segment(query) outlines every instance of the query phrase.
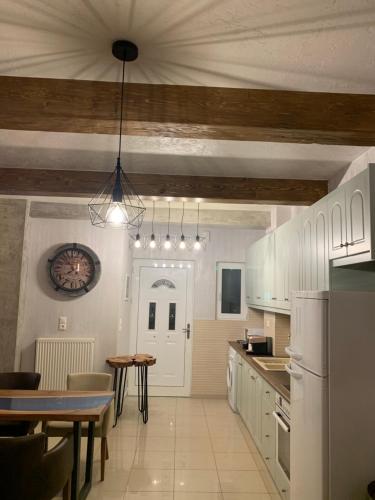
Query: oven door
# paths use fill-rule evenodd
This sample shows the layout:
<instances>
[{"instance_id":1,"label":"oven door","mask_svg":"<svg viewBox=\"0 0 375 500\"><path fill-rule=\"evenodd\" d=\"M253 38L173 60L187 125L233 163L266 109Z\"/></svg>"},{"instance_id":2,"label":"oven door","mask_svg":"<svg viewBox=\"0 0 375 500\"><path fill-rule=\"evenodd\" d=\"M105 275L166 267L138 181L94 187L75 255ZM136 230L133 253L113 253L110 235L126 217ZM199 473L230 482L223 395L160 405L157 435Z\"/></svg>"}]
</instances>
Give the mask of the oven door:
<instances>
[{"instance_id":1,"label":"oven door","mask_svg":"<svg viewBox=\"0 0 375 500\"><path fill-rule=\"evenodd\" d=\"M272 412L277 424L276 429L276 466L282 473L289 482L290 478L290 422L288 418L283 411L276 407L276 411Z\"/></svg>"}]
</instances>

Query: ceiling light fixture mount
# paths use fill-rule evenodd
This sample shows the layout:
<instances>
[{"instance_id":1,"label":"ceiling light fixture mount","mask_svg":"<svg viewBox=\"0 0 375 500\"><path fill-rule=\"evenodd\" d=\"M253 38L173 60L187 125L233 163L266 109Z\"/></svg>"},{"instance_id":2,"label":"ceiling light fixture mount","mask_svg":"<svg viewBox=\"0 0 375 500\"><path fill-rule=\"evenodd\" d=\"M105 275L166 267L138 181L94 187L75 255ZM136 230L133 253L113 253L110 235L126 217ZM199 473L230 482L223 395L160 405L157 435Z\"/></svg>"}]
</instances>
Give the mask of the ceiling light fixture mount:
<instances>
[{"instance_id":1,"label":"ceiling light fixture mount","mask_svg":"<svg viewBox=\"0 0 375 500\"><path fill-rule=\"evenodd\" d=\"M119 128L119 143L117 160L115 168L105 184L100 191L90 202L88 206L91 222L94 226L103 227L110 226L115 227L138 228L138 234L143 221L145 206L121 166L121 154L124 98L125 76L125 62L130 61L134 61L138 56L138 48L134 43L124 40L116 40L112 46L112 54L122 62L122 71Z\"/></svg>"}]
</instances>

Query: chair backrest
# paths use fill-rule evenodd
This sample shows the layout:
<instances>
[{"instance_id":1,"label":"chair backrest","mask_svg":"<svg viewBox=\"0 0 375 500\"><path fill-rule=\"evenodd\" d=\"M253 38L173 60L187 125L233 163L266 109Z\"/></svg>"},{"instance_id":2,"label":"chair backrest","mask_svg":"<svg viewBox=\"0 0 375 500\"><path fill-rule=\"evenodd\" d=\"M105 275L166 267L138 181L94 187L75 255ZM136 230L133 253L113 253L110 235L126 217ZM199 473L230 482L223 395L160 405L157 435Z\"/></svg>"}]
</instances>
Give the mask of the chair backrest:
<instances>
[{"instance_id":1,"label":"chair backrest","mask_svg":"<svg viewBox=\"0 0 375 500\"><path fill-rule=\"evenodd\" d=\"M0 389L5 390L37 390L39 386L41 375L35 372L9 372L5 373L0 373Z\"/></svg>"},{"instance_id":2,"label":"chair backrest","mask_svg":"<svg viewBox=\"0 0 375 500\"><path fill-rule=\"evenodd\" d=\"M73 374L68 374L67 379L67 390L88 391L112 391L112 375L105 373L75 373Z\"/></svg>"},{"instance_id":3,"label":"chair backrest","mask_svg":"<svg viewBox=\"0 0 375 500\"><path fill-rule=\"evenodd\" d=\"M0 438L0 477L1 491L0 496L2 500L26 499L31 500L49 500L58 494L69 478L72 470L73 460L73 445L71 437L64 439L49 452L45 452L46 438L45 433L41 433L22 437Z\"/></svg>"}]
</instances>

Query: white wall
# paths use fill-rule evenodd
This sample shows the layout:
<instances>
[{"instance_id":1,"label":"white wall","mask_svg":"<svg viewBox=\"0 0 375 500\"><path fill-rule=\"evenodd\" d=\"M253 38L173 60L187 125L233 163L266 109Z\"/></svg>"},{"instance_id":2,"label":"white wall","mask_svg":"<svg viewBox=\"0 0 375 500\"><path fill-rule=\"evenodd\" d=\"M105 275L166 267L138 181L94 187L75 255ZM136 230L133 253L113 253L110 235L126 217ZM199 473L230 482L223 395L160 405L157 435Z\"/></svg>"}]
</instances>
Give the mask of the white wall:
<instances>
[{"instance_id":1,"label":"white wall","mask_svg":"<svg viewBox=\"0 0 375 500\"><path fill-rule=\"evenodd\" d=\"M205 319L211 320L215 319L216 301L216 262L244 262L246 249L251 243L262 237L266 233L262 230L234 229L223 227L201 227L200 232L209 232L210 239L205 250L201 249L200 251L152 249L134 249L133 254L133 258L162 259L170 259L195 260L194 314L194 319ZM191 226L187 226L184 230L185 235L191 235L195 234L195 227ZM166 234L167 227L158 225L155 229L155 233L159 233ZM171 226L170 234L180 234L180 230L178 226ZM142 228L143 233L151 233L150 224L145 224Z\"/></svg>"},{"instance_id":2,"label":"white wall","mask_svg":"<svg viewBox=\"0 0 375 500\"><path fill-rule=\"evenodd\" d=\"M366 169L369 163L375 163L375 147L371 147L364 153L357 158L350 164L348 168L340 172L334 177L329 181L329 191L336 189L339 185L343 184L361 172Z\"/></svg>"},{"instance_id":3,"label":"white wall","mask_svg":"<svg viewBox=\"0 0 375 500\"><path fill-rule=\"evenodd\" d=\"M88 220L65 220L29 218L25 236L25 262L22 305L20 312L22 328L19 333L20 365L21 370L33 370L34 364L35 338L40 337L92 337L96 338L95 353L95 370L104 370L106 356L114 355L126 345L128 316L127 312L128 306L123 303L123 292L124 274L129 272L129 249L127 232L120 229L102 229L93 227ZM53 253L53 249L60 245L71 242L77 242L88 246L94 250L99 257L102 267L101 277L96 287L86 295L78 298L68 298L54 291L50 284L47 272L47 260ZM58 316L66 316L68 320L68 327L66 332L57 331Z\"/></svg>"}]
</instances>

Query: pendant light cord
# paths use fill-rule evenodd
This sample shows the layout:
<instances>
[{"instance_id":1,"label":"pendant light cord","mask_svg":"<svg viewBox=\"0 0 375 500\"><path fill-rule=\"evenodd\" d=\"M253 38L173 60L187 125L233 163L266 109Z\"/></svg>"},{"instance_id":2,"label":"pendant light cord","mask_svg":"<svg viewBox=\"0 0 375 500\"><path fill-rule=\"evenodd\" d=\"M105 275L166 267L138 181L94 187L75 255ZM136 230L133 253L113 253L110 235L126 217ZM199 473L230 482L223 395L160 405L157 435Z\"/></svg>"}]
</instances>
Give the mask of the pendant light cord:
<instances>
[{"instance_id":1,"label":"pendant light cord","mask_svg":"<svg viewBox=\"0 0 375 500\"><path fill-rule=\"evenodd\" d=\"M200 206L198 202L198 208L197 223L197 236L199 236L199 227L200 211Z\"/></svg>"},{"instance_id":2,"label":"pendant light cord","mask_svg":"<svg viewBox=\"0 0 375 500\"><path fill-rule=\"evenodd\" d=\"M123 61L122 70L122 78L121 89L120 110L120 119L119 140L119 146L118 159L120 162L121 155L122 135L123 115L123 109L124 93L124 89L125 69L125 60Z\"/></svg>"},{"instance_id":3,"label":"pendant light cord","mask_svg":"<svg viewBox=\"0 0 375 500\"><path fill-rule=\"evenodd\" d=\"M170 229L170 202L168 202L168 230L167 234L169 235Z\"/></svg>"},{"instance_id":4,"label":"pendant light cord","mask_svg":"<svg viewBox=\"0 0 375 500\"><path fill-rule=\"evenodd\" d=\"M152 221L152 234L154 234L154 225L155 209L155 201L153 201L153 206Z\"/></svg>"},{"instance_id":5,"label":"pendant light cord","mask_svg":"<svg viewBox=\"0 0 375 500\"><path fill-rule=\"evenodd\" d=\"M183 229L184 213L184 201L183 203L182 213L181 224L181 235L183 235Z\"/></svg>"}]
</instances>

